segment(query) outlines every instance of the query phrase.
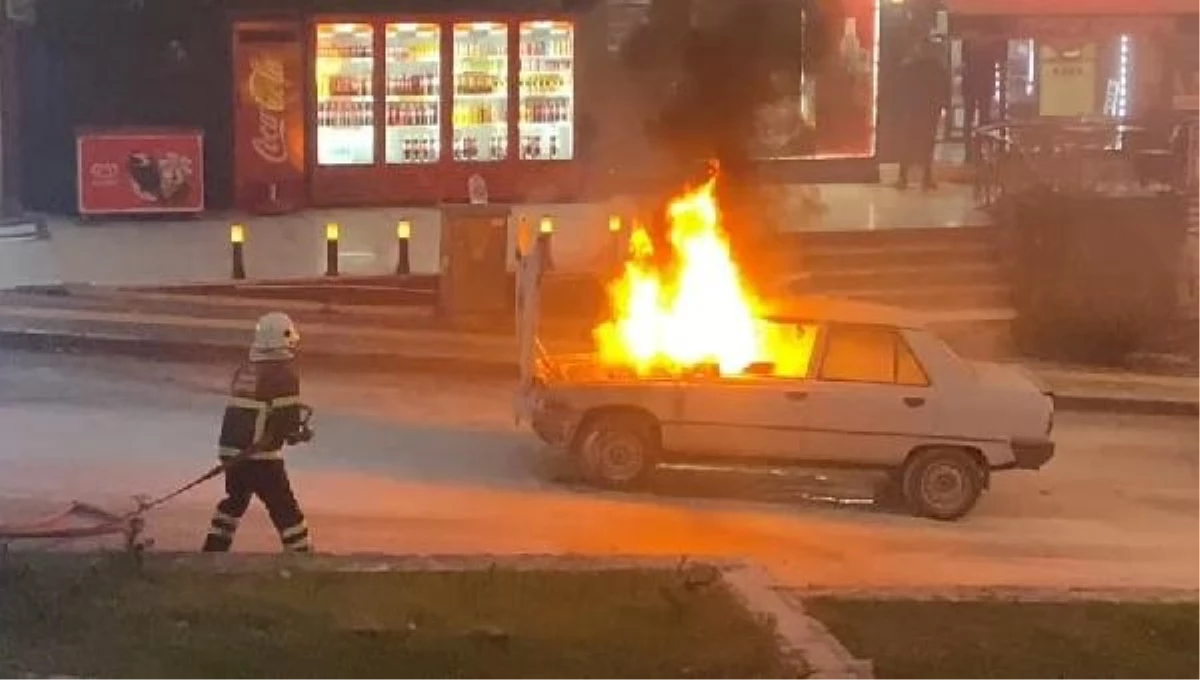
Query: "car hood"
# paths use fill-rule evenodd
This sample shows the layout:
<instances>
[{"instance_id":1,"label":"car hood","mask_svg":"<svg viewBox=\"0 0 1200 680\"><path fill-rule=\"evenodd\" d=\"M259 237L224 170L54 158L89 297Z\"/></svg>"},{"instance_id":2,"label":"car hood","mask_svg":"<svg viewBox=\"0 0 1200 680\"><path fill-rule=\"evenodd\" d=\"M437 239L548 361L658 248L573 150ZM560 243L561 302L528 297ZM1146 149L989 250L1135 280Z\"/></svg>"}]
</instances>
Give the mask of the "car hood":
<instances>
[{"instance_id":1,"label":"car hood","mask_svg":"<svg viewBox=\"0 0 1200 680\"><path fill-rule=\"evenodd\" d=\"M1049 387L1035 375L1022 366L1001 364L993 362L976 361L970 363L971 368L977 379L984 387L1004 391L1051 395Z\"/></svg>"}]
</instances>

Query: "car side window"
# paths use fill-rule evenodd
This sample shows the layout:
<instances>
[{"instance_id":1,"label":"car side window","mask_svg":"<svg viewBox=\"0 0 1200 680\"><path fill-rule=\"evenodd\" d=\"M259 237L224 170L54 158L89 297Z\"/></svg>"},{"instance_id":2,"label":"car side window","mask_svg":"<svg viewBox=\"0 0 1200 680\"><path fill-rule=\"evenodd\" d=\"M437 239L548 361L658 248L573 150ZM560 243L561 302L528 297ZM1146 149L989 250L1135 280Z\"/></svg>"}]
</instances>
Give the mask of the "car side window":
<instances>
[{"instance_id":1,"label":"car side window","mask_svg":"<svg viewBox=\"0 0 1200 680\"><path fill-rule=\"evenodd\" d=\"M887 329L863 326L830 325L825 351L819 375L823 380L848 382L895 383L895 348L894 333Z\"/></svg>"},{"instance_id":2,"label":"car side window","mask_svg":"<svg viewBox=\"0 0 1200 680\"><path fill-rule=\"evenodd\" d=\"M909 386L929 386L928 376L903 337L894 329L878 327L834 324L830 326L824 355L819 375L822 380L882 384L897 384Z\"/></svg>"}]
</instances>

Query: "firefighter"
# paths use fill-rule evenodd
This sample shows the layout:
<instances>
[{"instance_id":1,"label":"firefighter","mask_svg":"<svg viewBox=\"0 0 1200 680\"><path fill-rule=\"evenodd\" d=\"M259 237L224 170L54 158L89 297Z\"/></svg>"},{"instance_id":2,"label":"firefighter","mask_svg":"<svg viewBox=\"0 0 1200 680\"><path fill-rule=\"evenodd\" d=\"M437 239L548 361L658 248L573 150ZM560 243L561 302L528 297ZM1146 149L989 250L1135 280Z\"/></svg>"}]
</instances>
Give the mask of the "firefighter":
<instances>
[{"instance_id":1,"label":"firefighter","mask_svg":"<svg viewBox=\"0 0 1200 680\"><path fill-rule=\"evenodd\" d=\"M237 369L232 379L230 399L225 409L219 439L219 456L226 465L225 478L226 496L217 506L203 548L207 552L229 550L239 523L253 496L257 496L264 504L286 551L305 552L311 551L309 532L302 512L292 491L282 455L283 446L308 441L312 435L302 414L311 410L299 401L299 381L292 364L300 336L290 318L282 312L271 312L257 320L248 361Z\"/></svg>"}]
</instances>

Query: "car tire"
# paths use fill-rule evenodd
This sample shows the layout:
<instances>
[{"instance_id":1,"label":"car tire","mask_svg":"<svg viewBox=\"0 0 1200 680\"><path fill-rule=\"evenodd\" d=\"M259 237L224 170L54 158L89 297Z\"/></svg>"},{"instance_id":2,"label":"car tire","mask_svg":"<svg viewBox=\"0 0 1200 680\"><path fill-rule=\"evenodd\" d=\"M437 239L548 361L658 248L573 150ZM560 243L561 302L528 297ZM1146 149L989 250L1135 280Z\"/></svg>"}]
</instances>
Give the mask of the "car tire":
<instances>
[{"instance_id":1,"label":"car tire","mask_svg":"<svg viewBox=\"0 0 1200 680\"><path fill-rule=\"evenodd\" d=\"M967 514L976 504L984 488L985 474L975 456L967 450L946 447L921 450L911 457L903 469L902 486L905 503L914 515L945 521L955 520Z\"/></svg>"},{"instance_id":2,"label":"car tire","mask_svg":"<svg viewBox=\"0 0 1200 680\"><path fill-rule=\"evenodd\" d=\"M658 443L653 422L647 417L642 417L635 414L601 414L586 420L575 440L574 454L584 478L590 483L607 488L620 489L633 488L645 482L656 466L658 455Z\"/></svg>"}]
</instances>

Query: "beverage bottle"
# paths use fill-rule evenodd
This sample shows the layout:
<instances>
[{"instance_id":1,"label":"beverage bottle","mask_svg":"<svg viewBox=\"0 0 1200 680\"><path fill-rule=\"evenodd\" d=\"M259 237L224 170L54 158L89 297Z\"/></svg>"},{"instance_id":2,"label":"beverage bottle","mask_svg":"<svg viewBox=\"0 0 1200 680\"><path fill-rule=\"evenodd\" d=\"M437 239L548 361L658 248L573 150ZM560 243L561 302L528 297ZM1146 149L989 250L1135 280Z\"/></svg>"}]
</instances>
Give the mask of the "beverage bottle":
<instances>
[{"instance_id":1,"label":"beverage bottle","mask_svg":"<svg viewBox=\"0 0 1200 680\"><path fill-rule=\"evenodd\" d=\"M550 138L550 148L549 155L550 159L557 159L559 154L558 149L557 137L552 135Z\"/></svg>"}]
</instances>

